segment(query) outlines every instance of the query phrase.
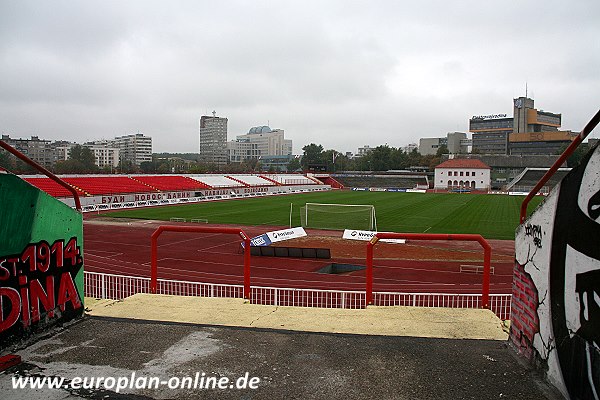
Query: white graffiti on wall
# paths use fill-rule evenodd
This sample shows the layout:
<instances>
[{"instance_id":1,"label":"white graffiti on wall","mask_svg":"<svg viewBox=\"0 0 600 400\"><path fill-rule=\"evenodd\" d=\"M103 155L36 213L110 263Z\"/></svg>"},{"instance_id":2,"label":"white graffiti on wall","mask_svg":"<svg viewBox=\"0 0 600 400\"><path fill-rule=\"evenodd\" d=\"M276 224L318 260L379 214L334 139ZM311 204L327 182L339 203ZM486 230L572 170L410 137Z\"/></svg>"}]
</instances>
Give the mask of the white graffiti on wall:
<instances>
[{"instance_id":1,"label":"white graffiti on wall","mask_svg":"<svg viewBox=\"0 0 600 400\"><path fill-rule=\"evenodd\" d=\"M538 293L537 313L539 325L532 344L539 357L546 362L548 379L569 398L598 399L600 394L600 148L597 148L586 157L578 168L573 169L524 225L519 228L516 239L516 259L533 281Z\"/></svg>"}]
</instances>

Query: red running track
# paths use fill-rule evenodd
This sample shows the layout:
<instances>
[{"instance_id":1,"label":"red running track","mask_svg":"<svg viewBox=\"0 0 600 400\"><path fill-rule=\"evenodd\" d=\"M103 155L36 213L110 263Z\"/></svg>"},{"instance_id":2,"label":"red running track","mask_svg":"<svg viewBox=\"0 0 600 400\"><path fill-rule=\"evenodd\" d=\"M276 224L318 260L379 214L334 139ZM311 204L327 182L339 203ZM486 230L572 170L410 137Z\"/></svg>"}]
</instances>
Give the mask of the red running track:
<instances>
[{"instance_id":1,"label":"red running track","mask_svg":"<svg viewBox=\"0 0 600 400\"><path fill-rule=\"evenodd\" d=\"M165 232L158 239L158 278L224 284L243 284L243 255L240 249L240 239L234 235L218 234L196 234ZM115 222L105 222L97 220L86 220L84 227L84 245L85 269L89 271L134 276L150 277L150 236L160 223L155 221ZM374 292L481 293L482 274L460 272L460 265L483 265L479 260L448 260L440 261L389 259L383 254L377 254L374 263ZM261 286L339 290L365 290L365 270L336 275L317 273L319 269L331 263L340 263L365 265L365 257L345 258L335 258L324 260L266 257L254 256L251 261L251 286ZM491 241L494 273L491 277L490 292L500 294L511 293L513 263L509 259L514 246L509 241ZM245 232L252 236L280 228L266 227L244 227ZM504 252L504 257L499 261L494 259L498 252ZM483 251L472 253L481 258ZM430 243L433 248L441 243ZM470 245L464 244L462 251Z\"/></svg>"}]
</instances>

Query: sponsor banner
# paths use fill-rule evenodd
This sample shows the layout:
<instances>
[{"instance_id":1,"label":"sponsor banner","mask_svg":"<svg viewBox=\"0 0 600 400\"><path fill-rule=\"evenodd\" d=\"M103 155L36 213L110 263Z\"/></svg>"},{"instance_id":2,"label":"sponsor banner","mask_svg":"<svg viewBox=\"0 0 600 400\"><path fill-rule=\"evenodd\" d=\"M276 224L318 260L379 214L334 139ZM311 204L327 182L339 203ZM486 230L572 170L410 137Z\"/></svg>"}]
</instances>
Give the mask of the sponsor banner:
<instances>
[{"instance_id":1,"label":"sponsor banner","mask_svg":"<svg viewBox=\"0 0 600 400\"><path fill-rule=\"evenodd\" d=\"M385 192L386 190L385 188L373 187L369 188L369 191L374 192Z\"/></svg>"},{"instance_id":2,"label":"sponsor banner","mask_svg":"<svg viewBox=\"0 0 600 400\"><path fill-rule=\"evenodd\" d=\"M357 187L353 187L352 190L355 191L369 191L369 188L363 188Z\"/></svg>"},{"instance_id":3,"label":"sponsor banner","mask_svg":"<svg viewBox=\"0 0 600 400\"><path fill-rule=\"evenodd\" d=\"M373 231L353 230L345 229L342 238L345 239L366 241L370 241L377 232ZM383 242L403 244L406 243L406 239L379 239Z\"/></svg>"},{"instance_id":4,"label":"sponsor banner","mask_svg":"<svg viewBox=\"0 0 600 400\"><path fill-rule=\"evenodd\" d=\"M302 226L297 228L293 228L282 230L270 232L263 234L257 236L251 239L251 247L269 246L271 243L302 237L307 235Z\"/></svg>"},{"instance_id":5,"label":"sponsor banner","mask_svg":"<svg viewBox=\"0 0 600 400\"><path fill-rule=\"evenodd\" d=\"M387 191L390 192L406 192L407 190L408 189L394 188L388 188Z\"/></svg>"},{"instance_id":6,"label":"sponsor banner","mask_svg":"<svg viewBox=\"0 0 600 400\"><path fill-rule=\"evenodd\" d=\"M425 193L428 191L421 189L407 189L406 192L411 193Z\"/></svg>"},{"instance_id":7,"label":"sponsor banner","mask_svg":"<svg viewBox=\"0 0 600 400\"><path fill-rule=\"evenodd\" d=\"M251 239L250 243L252 247L267 246L271 244L272 243L270 239L267 235L268 234L262 234ZM243 242L242 245L243 247Z\"/></svg>"},{"instance_id":8,"label":"sponsor banner","mask_svg":"<svg viewBox=\"0 0 600 400\"><path fill-rule=\"evenodd\" d=\"M267 237L269 238L272 243L296 238L307 236L305 230L301 227L292 228L276 231L266 233Z\"/></svg>"}]
</instances>

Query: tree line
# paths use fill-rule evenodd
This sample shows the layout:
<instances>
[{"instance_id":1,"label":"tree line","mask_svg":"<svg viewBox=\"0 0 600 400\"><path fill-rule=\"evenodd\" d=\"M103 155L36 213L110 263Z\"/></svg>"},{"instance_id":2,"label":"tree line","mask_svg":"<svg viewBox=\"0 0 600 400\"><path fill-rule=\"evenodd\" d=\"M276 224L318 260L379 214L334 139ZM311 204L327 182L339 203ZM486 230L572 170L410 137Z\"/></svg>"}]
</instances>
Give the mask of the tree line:
<instances>
[{"instance_id":1,"label":"tree line","mask_svg":"<svg viewBox=\"0 0 600 400\"><path fill-rule=\"evenodd\" d=\"M152 161L142 162L139 167L130 161L122 160L117 167L107 166L101 168L96 165L93 150L84 146L76 145L70 149L68 159L58 161L49 169L53 172L59 174L108 174L151 173L156 174L179 173L245 173L278 172L272 167L266 172L259 160L253 159L246 160L240 163L231 163L219 166L197 160L199 155L192 153L181 154L177 153L167 153L153 154ZM412 167L426 167L431 169L441 162L441 155L448 151L444 145L440 147L436 155L422 155L415 149L410 152L406 152L401 149L383 145L374 148L361 157L349 157L342 153L332 149L324 150L323 145L311 143L303 147L303 158L292 158L287 165L287 172L308 171L310 167L317 165L327 172L344 171L382 171L404 169ZM37 172L28 165L4 151L0 151L0 167L20 175Z\"/></svg>"},{"instance_id":2,"label":"tree line","mask_svg":"<svg viewBox=\"0 0 600 400\"><path fill-rule=\"evenodd\" d=\"M397 148L386 145L381 145L371 149L363 155L359 157L349 157L342 153L333 149L324 150L322 145L312 143L303 147L304 154L301 163L302 169L307 170L312 166L322 166L326 172L345 171L373 171L406 170L412 167L424 167L431 170L442 162L442 155L448 153L448 148L444 145L439 147L435 155L422 155L415 149L409 152L404 151L402 148Z\"/></svg>"}]
</instances>

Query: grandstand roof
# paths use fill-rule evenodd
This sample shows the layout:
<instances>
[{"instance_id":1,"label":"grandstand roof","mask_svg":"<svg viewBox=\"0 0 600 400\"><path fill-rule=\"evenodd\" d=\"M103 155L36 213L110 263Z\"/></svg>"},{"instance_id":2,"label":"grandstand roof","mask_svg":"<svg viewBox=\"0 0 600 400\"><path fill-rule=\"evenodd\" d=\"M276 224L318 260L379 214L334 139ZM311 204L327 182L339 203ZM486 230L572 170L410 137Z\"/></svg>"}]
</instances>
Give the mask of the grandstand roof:
<instances>
[{"instance_id":1,"label":"grandstand roof","mask_svg":"<svg viewBox=\"0 0 600 400\"><path fill-rule=\"evenodd\" d=\"M480 160L476 159L450 159L436 166L435 168L458 168L479 169L491 169L490 167Z\"/></svg>"}]
</instances>

